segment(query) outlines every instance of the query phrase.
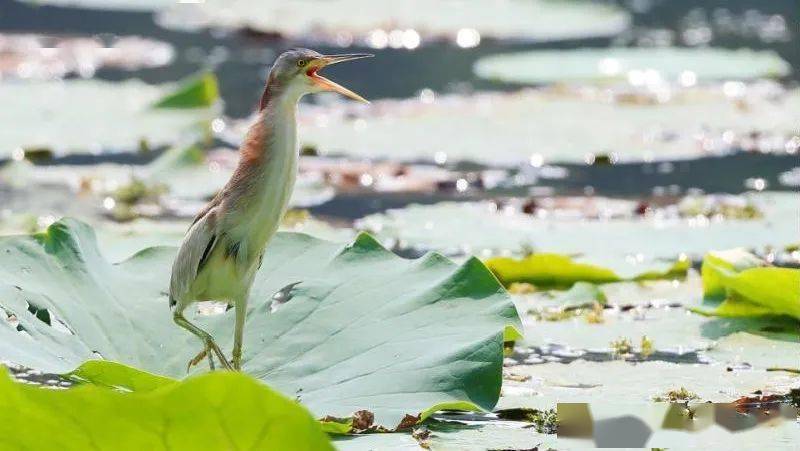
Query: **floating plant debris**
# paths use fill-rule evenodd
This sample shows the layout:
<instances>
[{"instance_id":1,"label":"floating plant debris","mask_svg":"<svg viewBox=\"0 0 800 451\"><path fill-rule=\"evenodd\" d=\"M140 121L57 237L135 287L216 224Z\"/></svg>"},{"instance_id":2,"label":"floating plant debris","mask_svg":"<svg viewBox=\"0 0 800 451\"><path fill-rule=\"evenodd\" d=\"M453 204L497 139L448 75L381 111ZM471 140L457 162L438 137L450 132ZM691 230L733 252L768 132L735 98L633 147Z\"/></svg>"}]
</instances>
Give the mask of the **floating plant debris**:
<instances>
[{"instance_id":1,"label":"floating plant debris","mask_svg":"<svg viewBox=\"0 0 800 451\"><path fill-rule=\"evenodd\" d=\"M652 398L654 402L668 402L672 403L690 401L699 399L699 396L683 387L678 388L680 389L670 390L665 393L666 394L655 396Z\"/></svg>"}]
</instances>

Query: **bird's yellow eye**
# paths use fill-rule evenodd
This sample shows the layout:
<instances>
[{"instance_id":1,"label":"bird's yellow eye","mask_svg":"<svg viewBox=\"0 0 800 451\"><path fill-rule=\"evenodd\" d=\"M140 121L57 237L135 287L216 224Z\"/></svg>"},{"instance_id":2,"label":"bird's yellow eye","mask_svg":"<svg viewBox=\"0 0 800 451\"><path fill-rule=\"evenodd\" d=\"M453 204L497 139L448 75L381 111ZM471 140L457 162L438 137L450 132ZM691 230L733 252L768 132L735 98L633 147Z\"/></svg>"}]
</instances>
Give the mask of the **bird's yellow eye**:
<instances>
[{"instance_id":1,"label":"bird's yellow eye","mask_svg":"<svg viewBox=\"0 0 800 451\"><path fill-rule=\"evenodd\" d=\"M306 60L298 60L297 62L297 66L302 68L306 66L307 62Z\"/></svg>"}]
</instances>

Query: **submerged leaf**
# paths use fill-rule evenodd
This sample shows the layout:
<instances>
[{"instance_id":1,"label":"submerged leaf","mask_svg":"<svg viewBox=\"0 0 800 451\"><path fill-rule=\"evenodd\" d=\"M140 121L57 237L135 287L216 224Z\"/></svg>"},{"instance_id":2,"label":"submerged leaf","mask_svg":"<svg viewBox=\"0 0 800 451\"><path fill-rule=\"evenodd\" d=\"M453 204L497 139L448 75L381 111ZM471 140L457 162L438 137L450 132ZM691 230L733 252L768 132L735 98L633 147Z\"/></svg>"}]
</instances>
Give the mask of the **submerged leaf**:
<instances>
[{"instance_id":1,"label":"submerged leaf","mask_svg":"<svg viewBox=\"0 0 800 451\"><path fill-rule=\"evenodd\" d=\"M504 341L517 338L521 327L515 308L505 291L481 262L474 258L459 266L435 253L414 261L397 257L364 233L349 245L326 242L302 234L280 233L271 241L253 287L245 329L244 370L306 405L320 418L328 415L345 418L362 409L373 412L375 424L391 429L409 426L430 413L430 408L492 408L499 397ZM184 377L187 362L202 346L196 338L173 324L166 293L174 248L148 248L120 264L111 264L101 256L92 228L73 220L62 220L36 236L0 237L0 312L17 317L19 328L0 320L0 358L50 372L65 373L98 356L168 377ZM191 318L210 332L226 351L232 346L233 310L221 315ZM270 311L274 293L297 281L289 300L274 312ZM44 323L28 310L30 304L47 310L60 329ZM102 379L103 385L141 386L127 376L121 381Z\"/></svg>"},{"instance_id":2,"label":"submerged leaf","mask_svg":"<svg viewBox=\"0 0 800 451\"><path fill-rule=\"evenodd\" d=\"M5 449L68 450L105 449L123 450L270 449L323 450L333 449L321 427L303 407L243 374L228 372L211 373L140 393L122 393L99 386L87 385L65 390L54 390L15 383L0 368L0 431Z\"/></svg>"}]
</instances>

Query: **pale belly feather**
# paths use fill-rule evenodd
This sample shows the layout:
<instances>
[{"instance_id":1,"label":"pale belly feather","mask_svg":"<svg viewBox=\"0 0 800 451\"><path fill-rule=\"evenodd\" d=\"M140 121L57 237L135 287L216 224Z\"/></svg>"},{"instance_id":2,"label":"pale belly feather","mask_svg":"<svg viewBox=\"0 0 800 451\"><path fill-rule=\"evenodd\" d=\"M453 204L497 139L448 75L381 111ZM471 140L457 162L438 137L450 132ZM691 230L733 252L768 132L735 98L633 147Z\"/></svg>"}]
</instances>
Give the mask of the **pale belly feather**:
<instances>
[{"instance_id":1,"label":"pale belly feather","mask_svg":"<svg viewBox=\"0 0 800 451\"><path fill-rule=\"evenodd\" d=\"M269 150L271 155L264 166L260 181L255 187L248 207L234 217L226 217L223 223L224 230L220 231L221 240L215 246L206 265L197 277L192 287L197 299L212 300L233 303L246 297L269 239L275 234L288 207L296 179L298 154L296 147L296 133L294 115L281 115L290 119L282 124L275 124L274 129L276 133ZM233 243L238 243L238 251L235 257L229 256L228 249Z\"/></svg>"}]
</instances>

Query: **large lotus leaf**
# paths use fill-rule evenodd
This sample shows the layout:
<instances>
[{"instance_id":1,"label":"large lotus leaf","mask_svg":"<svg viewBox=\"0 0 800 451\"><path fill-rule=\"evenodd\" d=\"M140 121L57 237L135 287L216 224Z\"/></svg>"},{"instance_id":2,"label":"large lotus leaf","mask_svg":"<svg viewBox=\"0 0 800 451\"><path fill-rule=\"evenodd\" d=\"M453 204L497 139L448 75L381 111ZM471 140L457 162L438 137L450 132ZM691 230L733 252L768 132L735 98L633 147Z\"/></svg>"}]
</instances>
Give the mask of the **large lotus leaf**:
<instances>
[{"instance_id":1,"label":"large lotus leaf","mask_svg":"<svg viewBox=\"0 0 800 451\"><path fill-rule=\"evenodd\" d=\"M787 315L800 320L800 269L775 267L763 267L755 256L739 252L734 254L722 252L716 253L711 252L704 259L702 269L705 296L712 298L724 293L724 301L709 313L722 316L739 317L774 315Z\"/></svg>"},{"instance_id":2,"label":"large lotus leaf","mask_svg":"<svg viewBox=\"0 0 800 451\"><path fill-rule=\"evenodd\" d=\"M382 40L390 38L385 34L393 29L403 30L416 29L415 37L455 37L460 29L476 30L479 36L536 40L553 40L615 35L627 28L630 19L626 12L616 7L588 2L566 2L546 0L528 0L524 2L468 2L455 5L445 0L408 0L401 2L375 2L367 0L328 0L323 2L312 0L242 0L235 2L220 0L178 4L169 0L26 0L30 2L101 9L146 10L161 10L158 24L179 28L213 27L218 28L245 28L292 37L307 35L332 37L344 35L367 40L368 44L378 47L395 44L396 38L382 44L379 36L372 31L386 29ZM411 49L420 43L407 38L398 43Z\"/></svg>"},{"instance_id":3,"label":"large lotus leaf","mask_svg":"<svg viewBox=\"0 0 800 451\"><path fill-rule=\"evenodd\" d=\"M49 149L55 154L137 151L143 143L153 147L173 144L187 134L196 133L197 125L213 117L215 108L173 109L152 109L152 104L176 88L172 85L154 86L135 80L114 83L94 80L64 80L56 81L18 82L11 81L0 84L0 100L4 106L0 114L0 121L14 126L6 126L0 134L0 160L13 156L16 149Z\"/></svg>"},{"instance_id":4,"label":"large lotus leaf","mask_svg":"<svg viewBox=\"0 0 800 451\"><path fill-rule=\"evenodd\" d=\"M693 218L643 218L597 220L542 217L500 210L492 202L457 203L447 202L430 205L414 205L365 217L355 223L358 228L372 232L384 242L396 242L398 247L439 251L452 256L474 253L487 257L509 253L518 255L531 248L536 252L555 253L580 256L575 261L613 269L619 276L630 277L651 270L666 271L681 253L698 259L711 250L738 247L762 248L768 246L780 246L795 242L800 225L800 206L794 193L776 193L757 193L750 197L763 214L763 218L747 220L698 221Z\"/></svg>"},{"instance_id":5,"label":"large lotus leaf","mask_svg":"<svg viewBox=\"0 0 800 451\"><path fill-rule=\"evenodd\" d=\"M743 97L729 97L720 86L699 87L677 91L667 98L625 101L624 92L620 101L609 101L609 94L603 89L585 89L578 92L558 90L528 89L513 93L481 93L470 95L447 95L400 100L375 101L371 107L334 105L301 109L300 140L322 152L364 158L410 161L434 161L445 156L448 162L472 161L488 165L515 165L536 160L548 163L583 163L589 155L611 155L621 162L683 159L726 154L748 144L747 138L753 130L785 140L799 132L795 117L800 116L800 89L783 93L778 86L747 86ZM240 140L245 130L242 126L234 141Z\"/></svg>"},{"instance_id":6,"label":"large lotus leaf","mask_svg":"<svg viewBox=\"0 0 800 451\"><path fill-rule=\"evenodd\" d=\"M690 76L692 82L737 79L754 79L764 77L781 77L791 73L791 66L776 53L771 51L756 51L745 49L734 50L710 48L666 48L623 48L556 50L542 50L495 55L482 58L475 64L474 71L478 76L489 79L520 84L625 80L635 82L637 76L649 82L680 82Z\"/></svg>"},{"instance_id":7,"label":"large lotus leaf","mask_svg":"<svg viewBox=\"0 0 800 451\"><path fill-rule=\"evenodd\" d=\"M99 386L88 385L66 390L49 390L13 382L0 367L0 444L5 449L68 450L104 449L125 450L269 449L318 450L333 449L321 427L307 411L296 403L247 376L236 373L216 373L203 375L147 393L122 393Z\"/></svg>"},{"instance_id":8,"label":"large lotus leaf","mask_svg":"<svg viewBox=\"0 0 800 451\"><path fill-rule=\"evenodd\" d=\"M317 415L348 416L361 408L374 411L376 424L396 428L406 416L429 415L428 408L465 407L491 409L499 396L503 341L518 337L519 322L513 304L491 273L475 258L459 266L435 253L418 260L404 260L388 251L367 235L361 235L349 246L322 241L300 234L278 234L268 247L264 263L253 286L245 336L244 370L309 407ZM33 236L0 238L0 307L20 323L0 322L0 358L50 372L66 372L93 358L118 361L162 375L177 377L185 375L186 362L199 350L197 339L173 325L165 296L175 248L150 248L119 264L111 264L101 256L92 230L85 224L66 219ZM225 349L231 349L233 318L232 311L222 315L192 318L208 329ZM273 294L296 281L292 299L284 304L273 300Z\"/></svg>"}]
</instances>

